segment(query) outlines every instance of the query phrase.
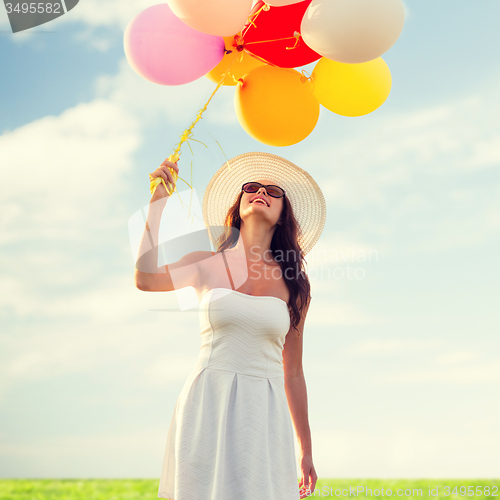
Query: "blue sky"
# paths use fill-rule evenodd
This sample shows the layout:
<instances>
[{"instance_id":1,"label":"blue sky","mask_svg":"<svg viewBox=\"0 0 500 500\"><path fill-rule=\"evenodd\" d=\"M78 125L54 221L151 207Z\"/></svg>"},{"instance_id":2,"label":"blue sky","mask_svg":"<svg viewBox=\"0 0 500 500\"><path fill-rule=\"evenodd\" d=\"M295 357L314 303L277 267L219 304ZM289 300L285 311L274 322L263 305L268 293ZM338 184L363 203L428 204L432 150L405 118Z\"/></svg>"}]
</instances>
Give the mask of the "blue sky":
<instances>
[{"instance_id":1,"label":"blue sky","mask_svg":"<svg viewBox=\"0 0 500 500\"><path fill-rule=\"evenodd\" d=\"M392 90L385 104L365 117L345 118L322 108L316 128L303 142L276 149L255 141L242 130L233 109L234 87L221 87L193 132L208 148L193 142L193 157L185 144L179 164L182 177L189 181L193 159L193 184L200 201L209 179L225 160L216 139L228 158L247 151L264 151L284 156L311 173L323 190L327 204L327 224L309 266L313 297L304 332L304 360L314 461L319 477L492 477L498 475L500 436L497 423L500 365L498 296L500 236L500 59L498 31L500 4L494 0L405 2L406 20L402 35L383 57L392 72ZM176 399L200 349L197 311L180 311L176 293L146 293L133 288L134 261L129 239L129 219L149 202L149 174L168 156L216 86L206 78L178 87L159 86L142 79L129 66L123 53L123 33L129 20L152 2L84 0L68 14L36 29L12 35L4 8L0 9L1 109L0 117L1 199L0 467L0 477L159 477L167 432ZM335 278L349 266L360 269L361 279ZM372 251L372 257L361 263L356 257Z\"/></svg>"}]
</instances>

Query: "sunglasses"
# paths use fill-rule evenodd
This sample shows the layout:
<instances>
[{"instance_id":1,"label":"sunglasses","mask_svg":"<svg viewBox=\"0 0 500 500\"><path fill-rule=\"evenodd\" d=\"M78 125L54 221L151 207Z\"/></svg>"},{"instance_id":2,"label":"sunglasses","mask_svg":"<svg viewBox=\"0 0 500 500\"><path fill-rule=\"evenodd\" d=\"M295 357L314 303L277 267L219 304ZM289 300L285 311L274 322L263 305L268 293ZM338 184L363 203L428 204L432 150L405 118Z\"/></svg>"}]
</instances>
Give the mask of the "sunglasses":
<instances>
[{"instance_id":1,"label":"sunglasses","mask_svg":"<svg viewBox=\"0 0 500 500\"><path fill-rule=\"evenodd\" d=\"M261 187L265 188L268 195L274 198L280 198L285 196L285 191L281 187L274 185L264 185L258 182L248 182L242 185L242 189L244 192L252 194L258 192Z\"/></svg>"}]
</instances>

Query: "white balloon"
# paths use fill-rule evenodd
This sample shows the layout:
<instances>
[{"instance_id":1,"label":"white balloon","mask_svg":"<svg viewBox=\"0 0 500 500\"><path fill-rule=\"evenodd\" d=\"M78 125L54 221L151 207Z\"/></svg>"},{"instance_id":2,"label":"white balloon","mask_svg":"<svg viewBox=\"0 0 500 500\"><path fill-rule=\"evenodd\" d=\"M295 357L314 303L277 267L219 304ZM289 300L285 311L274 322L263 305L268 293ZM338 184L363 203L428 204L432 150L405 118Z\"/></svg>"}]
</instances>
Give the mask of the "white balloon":
<instances>
[{"instance_id":1,"label":"white balloon","mask_svg":"<svg viewBox=\"0 0 500 500\"><path fill-rule=\"evenodd\" d=\"M344 63L361 63L370 61L379 57L391 47L399 37L403 28L405 15L404 6L401 0L312 0L302 19L300 33L305 43L312 49L328 59Z\"/></svg>"},{"instance_id":2,"label":"white balloon","mask_svg":"<svg viewBox=\"0 0 500 500\"><path fill-rule=\"evenodd\" d=\"M169 7L178 18L187 25L196 30L207 34L219 36L232 36L239 32L245 25L252 9L252 0L167 0Z\"/></svg>"}]
</instances>

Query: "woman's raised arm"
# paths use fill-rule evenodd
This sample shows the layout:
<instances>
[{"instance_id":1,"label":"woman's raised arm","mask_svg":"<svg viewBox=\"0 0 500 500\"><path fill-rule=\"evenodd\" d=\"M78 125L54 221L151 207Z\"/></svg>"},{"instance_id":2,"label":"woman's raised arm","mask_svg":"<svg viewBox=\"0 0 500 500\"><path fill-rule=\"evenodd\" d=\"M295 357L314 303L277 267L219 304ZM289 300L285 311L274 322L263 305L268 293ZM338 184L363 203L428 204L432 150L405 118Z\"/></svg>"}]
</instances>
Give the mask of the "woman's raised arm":
<instances>
[{"instance_id":1,"label":"woman's raised arm","mask_svg":"<svg viewBox=\"0 0 500 500\"><path fill-rule=\"evenodd\" d=\"M159 228L162 214L169 196L162 182L157 187L150 201L146 225L142 236L135 268L135 286L139 289L145 291L170 291L188 286L192 286L196 288L200 285L200 267L198 263L213 254L211 252L201 251L192 252L181 258L178 262L158 267L158 248ZM174 185L175 182L170 169L174 169L178 174L179 170L176 163L165 160L162 164L154 173L150 174L153 178L161 176L167 185Z\"/></svg>"}]
</instances>

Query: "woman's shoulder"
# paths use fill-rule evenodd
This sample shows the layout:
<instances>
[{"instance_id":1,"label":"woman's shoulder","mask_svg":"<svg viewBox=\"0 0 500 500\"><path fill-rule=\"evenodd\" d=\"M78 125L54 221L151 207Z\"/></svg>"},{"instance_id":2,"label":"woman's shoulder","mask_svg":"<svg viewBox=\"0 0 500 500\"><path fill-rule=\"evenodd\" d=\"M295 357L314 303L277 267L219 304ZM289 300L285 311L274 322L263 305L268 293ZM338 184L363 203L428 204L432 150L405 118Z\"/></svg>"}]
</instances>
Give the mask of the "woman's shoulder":
<instances>
[{"instance_id":1,"label":"woman's shoulder","mask_svg":"<svg viewBox=\"0 0 500 500\"><path fill-rule=\"evenodd\" d=\"M195 261L202 271L209 269L213 266L215 261L218 257L222 259L220 252L204 251L197 251L192 253L194 262Z\"/></svg>"},{"instance_id":2,"label":"woman's shoulder","mask_svg":"<svg viewBox=\"0 0 500 500\"><path fill-rule=\"evenodd\" d=\"M214 253L209 251L194 251L187 254L183 257L183 262L184 264L188 263L192 263L192 264L196 263L201 262L214 255Z\"/></svg>"}]
</instances>

